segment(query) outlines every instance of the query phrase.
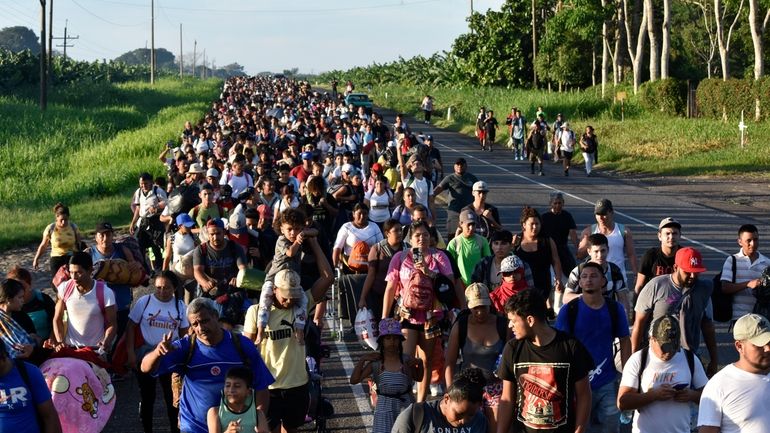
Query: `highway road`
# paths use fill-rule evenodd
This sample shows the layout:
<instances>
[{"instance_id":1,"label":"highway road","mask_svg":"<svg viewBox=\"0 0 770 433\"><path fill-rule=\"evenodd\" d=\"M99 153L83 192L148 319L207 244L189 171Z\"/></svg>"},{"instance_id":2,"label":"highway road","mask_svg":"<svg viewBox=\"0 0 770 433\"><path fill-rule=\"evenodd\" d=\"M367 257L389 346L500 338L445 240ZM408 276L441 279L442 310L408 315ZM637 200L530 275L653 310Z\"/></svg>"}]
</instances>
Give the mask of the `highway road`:
<instances>
[{"instance_id":1,"label":"highway road","mask_svg":"<svg viewBox=\"0 0 770 433\"><path fill-rule=\"evenodd\" d=\"M737 251L736 236L738 226L752 222L762 228L764 213L761 209L725 199L739 186L706 180L694 182L684 179L646 179L642 183L637 178L596 171L592 177L586 177L581 165L573 167L568 178L563 175L561 166L546 161L546 177L530 175L528 162L514 161L510 151L498 146L491 152L481 152L475 139L429 126L411 118L410 126L414 132L420 131L433 135L443 159L446 173L450 173L455 159L462 156L467 160L469 171L490 185L489 202L499 208L503 225L516 232L521 207L528 205L543 211L547 209L550 192L556 190L564 192L567 209L577 221L579 231L588 224L594 224L593 205L599 198L607 198L613 201L617 221L631 228L639 260L645 250L657 244L657 226L662 217L673 216L683 225L683 244L696 247L702 252L708 271L703 278L710 278L717 272L728 255ZM334 405L335 415L328 423L329 431L366 432L373 420L365 389L360 385L352 386L347 383L354 364L364 351L351 332L346 334L343 342L334 342L325 335L332 357L323 361L324 394ZM118 401L115 413L105 432L141 432L138 419L138 387L133 380L116 384ZM725 325L717 325L721 366L738 359ZM158 432L166 431L167 425L162 416L163 411L159 405L156 411ZM393 121L393 113L385 112L387 120ZM443 229L443 221L438 224Z\"/></svg>"}]
</instances>

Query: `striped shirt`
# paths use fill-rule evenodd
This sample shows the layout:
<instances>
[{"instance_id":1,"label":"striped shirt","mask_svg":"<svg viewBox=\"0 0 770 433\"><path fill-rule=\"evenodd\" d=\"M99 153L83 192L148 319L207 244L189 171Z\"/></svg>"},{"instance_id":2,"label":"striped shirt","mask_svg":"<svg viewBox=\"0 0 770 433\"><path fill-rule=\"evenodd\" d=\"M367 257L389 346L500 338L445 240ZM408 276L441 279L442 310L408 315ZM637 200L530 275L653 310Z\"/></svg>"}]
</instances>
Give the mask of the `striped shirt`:
<instances>
[{"instance_id":1,"label":"striped shirt","mask_svg":"<svg viewBox=\"0 0 770 433\"><path fill-rule=\"evenodd\" d=\"M735 283L742 283L759 278L766 267L770 266L770 259L760 253L757 259L752 263L749 257L741 250L735 254L736 260ZM733 303L733 315L732 319L736 320L742 316L751 313L755 303L755 299L750 288L746 288L734 294ZM733 281L732 260L728 257L723 265L721 281L729 282Z\"/></svg>"}]
</instances>

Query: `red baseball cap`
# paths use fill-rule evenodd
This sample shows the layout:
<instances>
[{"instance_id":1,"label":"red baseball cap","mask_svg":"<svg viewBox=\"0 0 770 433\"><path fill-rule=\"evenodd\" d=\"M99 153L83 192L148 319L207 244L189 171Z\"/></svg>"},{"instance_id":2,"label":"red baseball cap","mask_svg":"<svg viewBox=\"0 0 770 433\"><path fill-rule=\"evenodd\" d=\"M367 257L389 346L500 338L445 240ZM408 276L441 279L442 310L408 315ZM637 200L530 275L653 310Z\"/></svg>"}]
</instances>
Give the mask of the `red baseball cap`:
<instances>
[{"instance_id":1,"label":"red baseball cap","mask_svg":"<svg viewBox=\"0 0 770 433\"><path fill-rule=\"evenodd\" d=\"M707 270L703 265L701 253L695 249L690 247L678 249L675 258L675 263L677 267L689 273L699 273L704 272Z\"/></svg>"},{"instance_id":2,"label":"red baseball cap","mask_svg":"<svg viewBox=\"0 0 770 433\"><path fill-rule=\"evenodd\" d=\"M382 171L382 165L378 163L374 163L371 168L372 171L376 171L377 172Z\"/></svg>"}]
</instances>

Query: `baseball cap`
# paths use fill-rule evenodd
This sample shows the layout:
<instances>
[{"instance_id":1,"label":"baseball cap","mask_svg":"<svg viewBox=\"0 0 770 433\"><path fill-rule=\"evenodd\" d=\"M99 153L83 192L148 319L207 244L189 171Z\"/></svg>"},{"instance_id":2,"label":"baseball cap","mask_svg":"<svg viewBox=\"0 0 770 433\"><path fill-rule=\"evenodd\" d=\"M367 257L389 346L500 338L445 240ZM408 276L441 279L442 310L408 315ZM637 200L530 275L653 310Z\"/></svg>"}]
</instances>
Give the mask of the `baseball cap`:
<instances>
[{"instance_id":1,"label":"baseball cap","mask_svg":"<svg viewBox=\"0 0 770 433\"><path fill-rule=\"evenodd\" d=\"M478 181L473 184L472 191L477 192L475 191L488 192L489 190L487 183L483 181Z\"/></svg>"},{"instance_id":2,"label":"baseball cap","mask_svg":"<svg viewBox=\"0 0 770 433\"><path fill-rule=\"evenodd\" d=\"M427 141L428 140L432 141L433 140L433 136L431 135L426 135L424 139L425 140Z\"/></svg>"},{"instance_id":3,"label":"baseball cap","mask_svg":"<svg viewBox=\"0 0 770 433\"><path fill-rule=\"evenodd\" d=\"M465 210L460 214L459 221L462 224L471 223L476 224L477 222L477 217L475 213L471 210Z\"/></svg>"},{"instance_id":4,"label":"baseball cap","mask_svg":"<svg viewBox=\"0 0 770 433\"><path fill-rule=\"evenodd\" d=\"M605 215L609 213L614 211L614 209L611 200L603 198L599 200L595 203L595 215Z\"/></svg>"},{"instance_id":5,"label":"baseball cap","mask_svg":"<svg viewBox=\"0 0 770 433\"><path fill-rule=\"evenodd\" d=\"M489 290L486 285L479 283L472 283L466 288L465 292L465 296L467 300L467 305L469 309L474 308L478 306L487 306L491 305L491 302L489 294Z\"/></svg>"},{"instance_id":6,"label":"baseball cap","mask_svg":"<svg viewBox=\"0 0 770 433\"><path fill-rule=\"evenodd\" d=\"M290 299L298 299L302 297L303 293L300 281L300 276L295 271L288 269L283 269L276 274L275 277L274 282L276 290L282 297Z\"/></svg>"},{"instance_id":7,"label":"baseball cap","mask_svg":"<svg viewBox=\"0 0 770 433\"><path fill-rule=\"evenodd\" d=\"M660 346L661 350L665 353L675 353L679 351L681 343L681 334L678 320L673 316L669 315L665 315L653 321L650 332L650 336L654 338Z\"/></svg>"},{"instance_id":8,"label":"baseball cap","mask_svg":"<svg viewBox=\"0 0 770 433\"><path fill-rule=\"evenodd\" d=\"M304 160L312 160L313 156L312 152L306 151L301 154L301 158Z\"/></svg>"},{"instance_id":9,"label":"baseball cap","mask_svg":"<svg viewBox=\"0 0 770 433\"><path fill-rule=\"evenodd\" d=\"M518 269L523 267L523 263L519 257L515 255L511 255L506 257L502 260L498 274L515 272Z\"/></svg>"},{"instance_id":10,"label":"baseball cap","mask_svg":"<svg viewBox=\"0 0 770 433\"><path fill-rule=\"evenodd\" d=\"M209 168L206 172L206 176L207 178L210 177L218 178L220 174L218 170L215 168Z\"/></svg>"},{"instance_id":11,"label":"baseball cap","mask_svg":"<svg viewBox=\"0 0 770 433\"><path fill-rule=\"evenodd\" d=\"M114 231L113 227L110 222L106 221L100 221L96 226L95 232L98 233L112 232Z\"/></svg>"},{"instance_id":12,"label":"baseball cap","mask_svg":"<svg viewBox=\"0 0 770 433\"><path fill-rule=\"evenodd\" d=\"M762 347L770 343L770 323L767 318L758 314L746 314L738 319L735 323L733 329L733 336L736 341L748 341L757 347Z\"/></svg>"},{"instance_id":13,"label":"baseball cap","mask_svg":"<svg viewBox=\"0 0 770 433\"><path fill-rule=\"evenodd\" d=\"M371 168L372 171L378 172L382 171L382 165L378 163L374 163Z\"/></svg>"},{"instance_id":14,"label":"baseball cap","mask_svg":"<svg viewBox=\"0 0 770 433\"><path fill-rule=\"evenodd\" d=\"M353 168L354 167L350 164L343 164L341 167L341 172L346 173L348 173L352 172Z\"/></svg>"},{"instance_id":15,"label":"baseball cap","mask_svg":"<svg viewBox=\"0 0 770 433\"><path fill-rule=\"evenodd\" d=\"M224 229L224 224L222 220L218 218L212 218L207 221L206 225L207 229L209 227Z\"/></svg>"},{"instance_id":16,"label":"baseball cap","mask_svg":"<svg viewBox=\"0 0 770 433\"><path fill-rule=\"evenodd\" d=\"M699 251L691 247L686 247L678 250L675 257L675 263L677 267L689 273L699 273L708 270L703 266L702 257Z\"/></svg>"},{"instance_id":17,"label":"baseball cap","mask_svg":"<svg viewBox=\"0 0 770 433\"><path fill-rule=\"evenodd\" d=\"M176 217L176 224L179 226L184 226L188 228L192 228L195 224L194 220L188 215L190 214L182 213Z\"/></svg>"},{"instance_id":18,"label":"baseball cap","mask_svg":"<svg viewBox=\"0 0 770 433\"><path fill-rule=\"evenodd\" d=\"M243 234L246 230L246 222L245 215L241 212L235 212L228 218L228 231L232 234Z\"/></svg>"},{"instance_id":19,"label":"baseball cap","mask_svg":"<svg viewBox=\"0 0 770 433\"><path fill-rule=\"evenodd\" d=\"M455 162L454 164L457 165L463 165L467 164L466 160L463 158L458 158Z\"/></svg>"},{"instance_id":20,"label":"baseball cap","mask_svg":"<svg viewBox=\"0 0 770 433\"><path fill-rule=\"evenodd\" d=\"M681 230L681 225L678 221L671 217L667 217L663 219L660 222L658 229L659 231L667 227L676 227Z\"/></svg>"}]
</instances>

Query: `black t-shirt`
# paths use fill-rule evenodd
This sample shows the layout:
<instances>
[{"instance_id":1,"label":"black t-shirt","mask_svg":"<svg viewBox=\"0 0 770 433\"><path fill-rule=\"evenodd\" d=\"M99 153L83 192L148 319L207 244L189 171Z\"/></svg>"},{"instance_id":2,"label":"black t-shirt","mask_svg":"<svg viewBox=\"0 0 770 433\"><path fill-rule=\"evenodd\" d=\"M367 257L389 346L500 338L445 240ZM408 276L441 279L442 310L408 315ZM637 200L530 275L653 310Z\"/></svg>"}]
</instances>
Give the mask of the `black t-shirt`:
<instances>
[{"instance_id":1,"label":"black t-shirt","mask_svg":"<svg viewBox=\"0 0 770 433\"><path fill-rule=\"evenodd\" d=\"M551 211L546 212L541 215L541 220L542 224L541 231L543 235L549 237L554 240L555 244L558 246L567 244L570 230L576 229L576 224L572 215L568 212L563 210L560 214L555 214Z\"/></svg>"},{"instance_id":2,"label":"black t-shirt","mask_svg":"<svg viewBox=\"0 0 770 433\"><path fill-rule=\"evenodd\" d=\"M575 383L585 378L594 367L591 355L576 338L557 330L553 341L544 346L536 346L529 341L512 339L506 343L498 372L500 378L514 383L516 392L514 399L514 431L545 433L549 432L560 433L574 432L575 426Z\"/></svg>"},{"instance_id":3,"label":"black t-shirt","mask_svg":"<svg viewBox=\"0 0 770 433\"><path fill-rule=\"evenodd\" d=\"M675 260L675 252L669 258L663 253L661 247L654 247L647 250L643 256L639 272L645 276L647 281L657 276L669 274L673 273L673 267Z\"/></svg>"},{"instance_id":4,"label":"black t-shirt","mask_svg":"<svg viewBox=\"0 0 770 433\"><path fill-rule=\"evenodd\" d=\"M193 251L193 266L203 265L205 274L216 280L216 297L228 292L229 288L229 281L237 276L238 270L240 265L245 266L247 262L244 249L233 241L227 240L224 248L220 251L215 250L211 245L207 243L199 246Z\"/></svg>"}]
</instances>

